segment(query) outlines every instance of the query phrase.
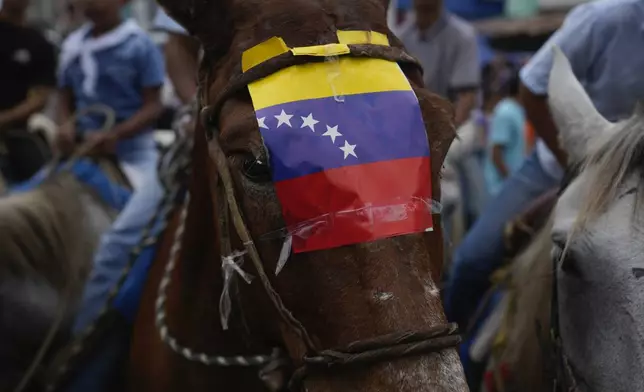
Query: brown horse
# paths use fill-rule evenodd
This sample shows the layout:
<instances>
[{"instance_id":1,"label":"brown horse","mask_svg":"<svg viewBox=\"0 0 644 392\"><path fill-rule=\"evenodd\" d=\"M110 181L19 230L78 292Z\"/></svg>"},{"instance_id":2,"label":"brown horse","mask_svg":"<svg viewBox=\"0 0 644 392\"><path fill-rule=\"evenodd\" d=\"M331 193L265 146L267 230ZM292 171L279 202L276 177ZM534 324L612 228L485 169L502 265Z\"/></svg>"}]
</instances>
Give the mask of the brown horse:
<instances>
[{"instance_id":1,"label":"brown horse","mask_svg":"<svg viewBox=\"0 0 644 392\"><path fill-rule=\"evenodd\" d=\"M275 271L283 241L259 240L264 234L280 230L284 225L272 182L245 177L242 170L247 160L259 165L256 157L265 155L253 107L246 88L229 94L220 110L214 109L215 124L206 121L197 128L189 188L190 198L184 211L177 211L163 239L144 292L132 342L129 382L132 391L261 391L282 389L293 368L301 366L306 355L312 355L310 345L322 350L345 347L358 340L362 343L334 353L336 361L355 359L376 346L364 340L411 331L429 330L446 322L436 283L440 278L444 250L439 218L434 231L321 251L292 255L286 268L277 276L262 278L262 271ZM401 53L402 45L387 31L385 0L318 0L296 1L271 0L162 1L168 12L200 39L205 50L201 73L202 105L212 103L239 74L241 52L274 36L282 37L290 48L337 42L336 29L372 31L388 34L391 45ZM432 334L402 334L387 345L396 358L346 367L316 367L304 381L306 391L468 391L462 369L449 328L437 327ZM451 111L447 102L423 89L420 69L406 60L400 63L419 100L431 147L432 195L440 199L439 171L454 134ZM257 277L248 286L243 282L231 287L232 309L228 331L220 326L219 297L224 287L221 256L246 247L255 268L244 268ZM248 356L236 362L266 362L255 354L270 355L274 346L285 350L287 362L273 361L262 371L269 388L257 376L257 368L238 366L206 366L227 361L205 355ZM438 335L450 339L450 344L427 349ZM245 223L258 249L258 258L253 257L254 246L244 236ZM208 141L204 126L221 129ZM375 56L389 48L371 48ZM205 352L202 356L186 348L193 347ZM233 225L227 224L228 204ZM407 355L418 352L423 345L425 355ZM239 202L240 214L234 212L234 203ZM161 324L163 343L155 323ZM421 335L428 339L411 341Z\"/></svg>"}]
</instances>

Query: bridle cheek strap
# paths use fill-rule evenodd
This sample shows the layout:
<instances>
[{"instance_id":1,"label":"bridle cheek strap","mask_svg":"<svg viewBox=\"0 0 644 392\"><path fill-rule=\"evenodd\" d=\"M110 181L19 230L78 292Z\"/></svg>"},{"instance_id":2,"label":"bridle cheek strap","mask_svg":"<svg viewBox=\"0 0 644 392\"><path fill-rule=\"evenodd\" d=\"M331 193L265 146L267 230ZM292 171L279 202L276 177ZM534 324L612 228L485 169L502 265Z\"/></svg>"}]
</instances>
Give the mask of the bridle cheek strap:
<instances>
[{"instance_id":1,"label":"bridle cheek strap","mask_svg":"<svg viewBox=\"0 0 644 392\"><path fill-rule=\"evenodd\" d=\"M209 142L209 153L211 160L215 165L218 175L211 180L211 187L217 187L217 177L221 180L223 197L221 202L224 210L223 218L219 221L221 225L222 250L231 252L231 249L226 249L222 247L230 247L230 236L223 233L228 231L228 215L232 219L232 223L250 258L258 274L263 287L283 322L291 328L299 337L309 353L312 354L318 351L307 330L292 314L285 306L281 298L272 285L265 270L258 251L246 225L239 206L235 197L232 177L226 156L221 148L217 137L213 137Z\"/></svg>"}]
</instances>

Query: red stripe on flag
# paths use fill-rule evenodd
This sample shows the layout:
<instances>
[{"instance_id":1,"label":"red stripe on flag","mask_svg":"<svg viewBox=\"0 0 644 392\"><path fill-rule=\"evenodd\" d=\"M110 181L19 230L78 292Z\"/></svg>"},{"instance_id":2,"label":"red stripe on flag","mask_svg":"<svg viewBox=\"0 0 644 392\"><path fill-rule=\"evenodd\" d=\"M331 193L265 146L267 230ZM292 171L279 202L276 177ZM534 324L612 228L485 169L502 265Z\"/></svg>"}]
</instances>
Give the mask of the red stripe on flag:
<instances>
[{"instance_id":1,"label":"red stripe on flag","mask_svg":"<svg viewBox=\"0 0 644 392\"><path fill-rule=\"evenodd\" d=\"M293 249L295 253L317 250L370 241L388 237L424 231L432 227L432 218L428 204L431 198L431 178L429 157L417 157L343 167L288 180L277 182L275 186L282 208L285 221L293 235Z\"/></svg>"}]
</instances>

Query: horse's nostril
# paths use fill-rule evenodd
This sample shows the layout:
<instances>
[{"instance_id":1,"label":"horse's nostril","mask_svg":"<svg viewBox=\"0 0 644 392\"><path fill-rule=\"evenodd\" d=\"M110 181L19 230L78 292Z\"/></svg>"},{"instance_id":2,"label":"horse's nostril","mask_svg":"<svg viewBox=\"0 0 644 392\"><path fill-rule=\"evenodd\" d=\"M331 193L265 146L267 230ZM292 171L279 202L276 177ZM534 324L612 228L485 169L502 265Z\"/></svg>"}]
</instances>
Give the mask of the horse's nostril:
<instances>
[{"instance_id":1,"label":"horse's nostril","mask_svg":"<svg viewBox=\"0 0 644 392\"><path fill-rule=\"evenodd\" d=\"M261 158L257 158L253 156L248 156L243 162L243 174L251 181L257 183L262 183L271 182L272 178L269 165L266 160Z\"/></svg>"}]
</instances>

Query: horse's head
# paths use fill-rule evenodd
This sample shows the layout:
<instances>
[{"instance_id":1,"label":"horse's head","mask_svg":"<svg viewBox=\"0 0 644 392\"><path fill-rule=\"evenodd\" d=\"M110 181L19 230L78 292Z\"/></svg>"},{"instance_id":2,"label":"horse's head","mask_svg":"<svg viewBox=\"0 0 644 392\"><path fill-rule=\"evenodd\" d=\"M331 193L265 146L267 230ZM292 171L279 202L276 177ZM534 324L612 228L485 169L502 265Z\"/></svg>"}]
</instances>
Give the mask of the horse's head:
<instances>
[{"instance_id":1,"label":"horse's head","mask_svg":"<svg viewBox=\"0 0 644 392\"><path fill-rule=\"evenodd\" d=\"M320 349L344 348L350 343L393 333L424 330L446 321L441 305L439 283L442 264L443 243L439 217L434 215L434 231L400 236L371 242L291 255L284 269L277 277L274 272L286 238L267 234L284 232L285 227L282 211L271 176L270 160L258 126L258 119L246 88L226 98L225 103L203 124L213 139L206 140L203 129L198 132L196 144L209 145L211 160L208 182L217 183L230 171L232 189L243 218L274 288L293 315L307 330L313 344ZM386 9L384 0L356 1L349 2L319 1L255 1L187 2L165 3L167 10L201 38L205 48L201 80L210 83L202 86L202 104L209 105L216 101L229 82L239 71L242 52L272 36L281 36L290 47L331 43L336 39L336 29L356 29L387 32L385 19ZM307 384L308 391L341 390L397 391L466 390L460 363L455 351L450 349L430 354L391 359L347 372L313 373ZM304 339L279 316L259 281L255 279L251 286L240 287L240 307L259 340L279 342L296 362L310 352ZM425 180L432 183L433 198L440 199L439 174L442 162L454 134L450 111L445 101L423 90L420 72L414 68L404 69L420 102L431 148L432 174ZM221 189L211 187L213 200L221 216ZM223 50L218 46L225 34L230 35L225 58L215 58ZM218 38L211 38L217 26L227 26L231 29ZM232 250L243 248L245 239L233 238ZM252 274L256 273L247 257L244 269ZM212 163L221 157L225 157L223 166ZM230 233L238 232L232 223L227 228ZM209 52L209 43L219 48L214 52ZM231 212L230 222L237 217Z\"/></svg>"},{"instance_id":2,"label":"horse's head","mask_svg":"<svg viewBox=\"0 0 644 392\"><path fill-rule=\"evenodd\" d=\"M644 298L644 242L642 238L641 200L642 166L644 155L644 116L639 108L630 119L617 123L610 123L600 115L572 71L570 64L560 49L555 47L554 61L549 88L549 99L552 113L560 132L562 144L569 156L570 164L578 169L575 177L563 191L556 207L552 234L553 255L558 263L558 274L560 325L564 350L569 357L579 380L583 379L593 389L636 390L642 388L642 377L625 377L634 364L640 365L643 353L641 335L644 325L642 302Z\"/></svg>"}]
</instances>

